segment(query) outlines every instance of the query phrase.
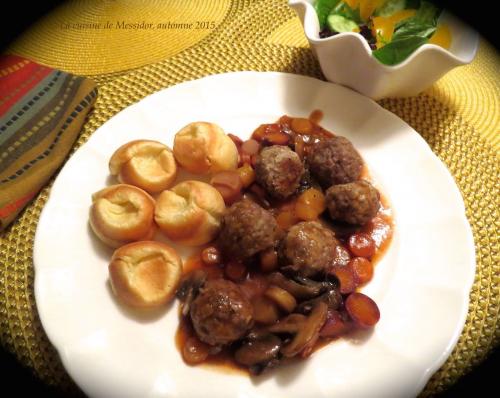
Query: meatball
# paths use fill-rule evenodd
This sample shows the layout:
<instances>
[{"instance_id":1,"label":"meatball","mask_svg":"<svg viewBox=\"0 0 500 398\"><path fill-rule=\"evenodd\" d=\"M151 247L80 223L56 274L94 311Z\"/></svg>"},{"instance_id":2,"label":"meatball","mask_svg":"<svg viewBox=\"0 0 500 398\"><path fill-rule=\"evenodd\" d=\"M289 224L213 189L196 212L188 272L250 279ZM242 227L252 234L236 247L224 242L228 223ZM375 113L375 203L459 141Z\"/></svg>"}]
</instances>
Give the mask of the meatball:
<instances>
[{"instance_id":1,"label":"meatball","mask_svg":"<svg viewBox=\"0 0 500 398\"><path fill-rule=\"evenodd\" d=\"M334 220L343 221L350 224L359 225L365 224L373 218L378 212L380 205L379 201L380 197L379 192L367 181L361 180L354 182L345 184L335 185L329 188L326 192L326 202L330 216Z\"/></svg>"},{"instance_id":2,"label":"meatball","mask_svg":"<svg viewBox=\"0 0 500 398\"><path fill-rule=\"evenodd\" d=\"M340 244L332 231L316 221L310 221L306 222L301 222L291 227L280 246L280 254L284 265L292 265L303 277L312 277L322 272L326 272L330 266L332 266L336 257L336 249Z\"/></svg>"},{"instance_id":3,"label":"meatball","mask_svg":"<svg viewBox=\"0 0 500 398\"><path fill-rule=\"evenodd\" d=\"M317 142L312 146L307 160L310 172L325 189L332 185L348 183L359 179L362 170L363 160L350 141L346 137L338 136Z\"/></svg>"},{"instance_id":4,"label":"meatball","mask_svg":"<svg viewBox=\"0 0 500 398\"><path fill-rule=\"evenodd\" d=\"M269 195L277 199L284 199L290 196L296 192L299 186L301 178L304 173L304 166L300 158L296 153L286 146L274 145L263 149L260 153L255 166L256 180L266 191Z\"/></svg>"},{"instance_id":5,"label":"meatball","mask_svg":"<svg viewBox=\"0 0 500 398\"><path fill-rule=\"evenodd\" d=\"M222 279L213 279L206 282L191 305L190 314L193 326L199 338L204 342L211 345L225 345L243 337L253 325L253 306L243 294L237 285L230 281Z\"/></svg>"},{"instance_id":6,"label":"meatball","mask_svg":"<svg viewBox=\"0 0 500 398\"><path fill-rule=\"evenodd\" d=\"M275 219L272 214L247 198L235 203L228 209L224 215L221 229L218 240L218 245L223 255L232 259L244 259L252 256L257 253L274 245L278 238L278 226Z\"/></svg>"}]
</instances>

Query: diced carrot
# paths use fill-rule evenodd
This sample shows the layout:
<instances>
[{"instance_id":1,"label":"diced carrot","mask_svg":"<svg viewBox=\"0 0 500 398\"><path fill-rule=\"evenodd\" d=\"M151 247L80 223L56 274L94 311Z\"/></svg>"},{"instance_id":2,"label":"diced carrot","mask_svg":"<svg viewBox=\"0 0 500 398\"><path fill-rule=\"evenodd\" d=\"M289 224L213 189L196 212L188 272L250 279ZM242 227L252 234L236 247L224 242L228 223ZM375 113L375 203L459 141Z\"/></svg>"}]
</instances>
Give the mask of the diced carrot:
<instances>
[{"instance_id":1,"label":"diced carrot","mask_svg":"<svg viewBox=\"0 0 500 398\"><path fill-rule=\"evenodd\" d=\"M299 220L292 211L282 211L284 212L280 212L276 217L276 220L279 227L285 231L298 222Z\"/></svg>"},{"instance_id":2,"label":"diced carrot","mask_svg":"<svg viewBox=\"0 0 500 398\"><path fill-rule=\"evenodd\" d=\"M352 254L356 256L362 257L369 258L375 254L376 249L376 245L374 241L368 234L364 233L355 233L349 237L348 242L348 247Z\"/></svg>"},{"instance_id":3,"label":"diced carrot","mask_svg":"<svg viewBox=\"0 0 500 398\"><path fill-rule=\"evenodd\" d=\"M262 272L268 273L276 270L278 266L278 254L275 249L272 247L270 248L260 252L259 259L260 257L260 268Z\"/></svg>"},{"instance_id":4,"label":"diced carrot","mask_svg":"<svg viewBox=\"0 0 500 398\"><path fill-rule=\"evenodd\" d=\"M291 122L291 127L296 133L301 134L310 134L313 128L313 126L310 120L305 118L293 118Z\"/></svg>"},{"instance_id":5,"label":"diced carrot","mask_svg":"<svg viewBox=\"0 0 500 398\"><path fill-rule=\"evenodd\" d=\"M243 187L246 188L252 184L255 180L255 171L247 162L240 167L236 170L238 173L240 177Z\"/></svg>"},{"instance_id":6,"label":"diced carrot","mask_svg":"<svg viewBox=\"0 0 500 398\"><path fill-rule=\"evenodd\" d=\"M297 217L301 220L306 221L311 221L317 219L318 215L317 211L313 208L301 202L297 202L296 206L295 207L295 213Z\"/></svg>"},{"instance_id":7,"label":"diced carrot","mask_svg":"<svg viewBox=\"0 0 500 398\"><path fill-rule=\"evenodd\" d=\"M250 155L253 155L259 152L260 146L259 142L254 139L250 139L242 143L241 150L243 150L241 151Z\"/></svg>"},{"instance_id":8,"label":"diced carrot","mask_svg":"<svg viewBox=\"0 0 500 398\"><path fill-rule=\"evenodd\" d=\"M380 312L376 303L369 297L361 293L356 292L349 295L346 300L345 305L347 312L356 325L363 328L373 327L380 319Z\"/></svg>"},{"instance_id":9,"label":"diced carrot","mask_svg":"<svg viewBox=\"0 0 500 398\"><path fill-rule=\"evenodd\" d=\"M340 292L343 294L347 294L352 292L356 289L357 285L355 276L353 270L349 266L341 267L335 266L329 271L337 277L340 283Z\"/></svg>"},{"instance_id":10,"label":"diced carrot","mask_svg":"<svg viewBox=\"0 0 500 398\"><path fill-rule=\"evenodd\" d=\"M339 245L335 247L334 255L332 263L332 266L338 266L343 267L347 266L351 258L349 251L343 246Z\"/></svg>"},{"instance_id":11,"label":"diced carrot","mask_svg":"<svg viewBox=\"0 0 500 398\"><path fill-rule=\"evenodd\" d=\"M356 257L350 260L349 265L352 269L359 285L364 284L368 282L372 279L373 275L373 266L371 262L367 259L363 257Z\"/></svg>"},{"instance_id":12,"label":"diced carrot","mask_svg":"<svg viewBox=\"0 0 500 398\"><path fill-rule=\"evenodd\" d=\"M242 197L242 181L238 172L233 170L228 170L219 172L213 176L210 182L213 187L217 189L225 201L226 205L230 205Z\"/></svg>"},{"instance_id":13,"label":"diced carrot","mask_svg":"<svg viewBox=\"0 0 500 398\"><path fill-rule=\"evenodd\" d=\"M278 123L274 123L272 124L263 124L258 127L257 128L252 134L252 138L260 142L266 135L281 132L281 127Z\"/></svg>"},{"instance_id":14,"label":"diced carrot","mask_svg":"<svg viewBox=\"0 0 500 398\"><path fill-rule=\"evenodd\" d=\"M216 188L219 192L223 198L226 205L229 206L240 199L242 195L241 191L237 191L227 186L219 185L215 185L214 188Z\"/></svg>"},{"instance_id":15,"label":"diced carrot","mask_svg":"<svg viewBox=\"0 0 500 398\"><path fill-rule=\"evenodd\" d=\"M297 199L295 207L295 213L298 218L305 221L309 221L317 219L320 214L324 211L326 207L324 194L320 191L314 188L310 188L303 192Z\"/></svg>"},{"instance_id":16,"label":"diced carrot","mask_svg":"<svg viewBox=\"0 0 500 398\"><path fill-rule=\"evenodd\" d=\"M264 136L266 132L266 126L267 125L263 124L261 125L255 129L252 135L252 138L258 141L261 141Z\"/></svg>"},{"instance_id":17,"label":"diced carrot","mask_svg":"<svg viewBox=\"0 0 500 398\"><path fill-rule=\"evenodd\" d=\"M277 205L277 209L281 212L282 211L294 211L295 206L296 202L296 198L292 198L284 202L282 202Z\"/></svg>"},{"instance_id":18,"label":"diced carrot","mask_svg":"<svg viewBox=\"0 0 500 398\"><path fill-rule=\"evenodd\" d=\"M337 337L342 335L350 331L352 326L350 322L342 317L341 313L337 311L331 311L328 315L327 319L324 325L320 331L320 337Z\"/></svg>"},{"instance_id":19,"label":"diced carrot","mask_svg":"<svg viewBox=\"0 0 500 398\"><path fill-rule=\"evenodd\" d=\"M266 145L288 145L288 144L290 140L290 136L284 132L280 131L276 132L274 132L266 134L263 138L262 142Z\"/></svg>"}]
</instances>

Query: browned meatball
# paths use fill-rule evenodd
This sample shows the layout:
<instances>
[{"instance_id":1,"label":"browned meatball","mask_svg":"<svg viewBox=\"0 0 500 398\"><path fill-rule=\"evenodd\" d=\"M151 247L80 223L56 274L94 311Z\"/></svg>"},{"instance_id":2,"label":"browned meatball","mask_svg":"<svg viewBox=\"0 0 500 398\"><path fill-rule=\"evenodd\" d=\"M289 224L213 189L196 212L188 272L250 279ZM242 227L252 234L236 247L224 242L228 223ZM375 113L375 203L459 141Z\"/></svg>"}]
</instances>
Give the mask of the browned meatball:
<instances>
[{"instance_id":1,"label":"browned meatball","mask_svg":"<svg viewBox=\"0 0 500 398\"><path fill-rule=\"evenodd\" d=\"M278 226L275 219L272 214L247 198L233 204L230 208L226 210L218 240L218 245L224 256L233 259L244 259L252 256L257 253L274 245L278 238Z\"/></svg>"},{"instance_id":2,"label":"browned meatball","mask_svg":"<svg viewBox=\"0 0 500 398\"><path fill-rule=\"evenodd\" d=\"M379 192L367 181L362 180L345 184L335 185L329 188L326 192L326 202L330 215L333 220L343 221L350 224L359 225L365 224L373 218L378 212L380 205L380 200Z\"/></svg>"},{"instance_id":3,"label":"browned meatball","mask_svg":"<svg viewBox=\"0 0 500 398\"><path fill-rule=\"evenodd\" d=\"M302 276L311 277L319 273L327 271L329 267L333 264L336 254L336 247L340 244L332 231L316 221L300 222L290 228L280 247L283 265L293 265Z\"/></svg>"},{"instance_id":4,"label":"browned meatball","mask_svg":"<svg viewBox=\"0 0 500 398\"><path fill-rule=\"evenodd\" d=\"M246 297L242 293L238 286L230 281L222 279L214 279L206 282L191 305L190 314L194 328L199 338L204 342L211 345L225 345L243 337L253 325L253 307Z\"/></svg>"},{"instance_id":5,"label":"browned meatball","mask_svg":"<svg viewBox=\"0 0 500 398\"><path fill-rule=\"evenodd\" d=\"M304 167L300 158L296 153L286 146L274 145L263 149L260 153L255 166L256 180L266 191L271 196L278 199L284 199L290 196L296 192L299 186L301 178L304 172Z\"/></svg>"},{"instance_id":6,"label":"browned meatball","mask_svg":"<svg viewBox=\"0 0 500 398\"><path fill-rule=\"evenodd\" d=\"M332 185L352 182L360 178L363 164L363 160L350 141L346 137L338 136L314 143L312 147L307 159L311 174L316 177L321 185L326 188Z\"/></svg>"}]
</instances>

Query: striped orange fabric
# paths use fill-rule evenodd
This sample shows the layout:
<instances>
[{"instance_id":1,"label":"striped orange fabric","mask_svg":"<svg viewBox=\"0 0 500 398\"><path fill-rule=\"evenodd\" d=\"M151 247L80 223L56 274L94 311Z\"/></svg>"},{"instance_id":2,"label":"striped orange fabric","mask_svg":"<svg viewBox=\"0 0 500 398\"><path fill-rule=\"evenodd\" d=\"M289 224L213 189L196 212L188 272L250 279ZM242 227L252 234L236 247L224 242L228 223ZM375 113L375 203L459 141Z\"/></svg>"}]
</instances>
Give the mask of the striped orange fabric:
<instances>
[{"instance_id":1,"label":"striped orange fabric","mask_svg":"<svg viewBox=\"0 0 500 398\"><path fill-rule=\"evenodd\" d=\"M0 58L0 230L4 229L47 182L64 161L80 131L86 116L95 101L97 94L96 86L91 80L47 67L17 56L3 55Z\"/></svg>"}]
</instances>

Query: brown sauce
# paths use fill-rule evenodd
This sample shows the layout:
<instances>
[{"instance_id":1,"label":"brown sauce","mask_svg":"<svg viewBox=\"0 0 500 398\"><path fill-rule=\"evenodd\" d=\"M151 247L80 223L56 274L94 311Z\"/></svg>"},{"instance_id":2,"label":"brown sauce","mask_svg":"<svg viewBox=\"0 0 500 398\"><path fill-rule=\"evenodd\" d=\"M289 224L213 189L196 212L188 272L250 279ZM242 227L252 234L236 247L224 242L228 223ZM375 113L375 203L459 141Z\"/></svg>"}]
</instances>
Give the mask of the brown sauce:
<instances>
[{"instance_id":1,"label":"brown sauce","mask_svg":"<svg viewBox=\"0 0 500 398\"><path fill-rule=\"evenodd\" d=\"M381 194L380 202L381 206L377 214L372 220L362 227L343 226L330 224L325 217L321 220L335 231L337 237L345 248L348 236L354 232L363 232L367 234L375 241L376 247L375 253L370 260L374 266L384 256L391 242L394 227L392 210L387 199ZM283 115L279 120L280 128L295 137L299 136L307 146L317 140L333 136L334 135L317 124L323 118L323 113L318 110L314 110L309 117L312 127L308 134L298 134L291 129L293 118ZM208 357L201 365L209 367L227 373L251 374L246 367L241 366L234 361L232 348L225 348L219 353ZM263 273L259 269L258 265L250 264L248 268L248 272L244 280L237 282L251 301L263 294L268 284ZM224 277L224 265L207 265L202 261L201 251L192 255L184 263L183 272L186 274L197 269L202 269L206 271L209 279ZM189 317L184 317L179 314L180 321L175 338L175 342L178 349L182 353L184 345L189 338L196 336ZM293 207L295 198L284 202L273 202L270 210L275 216L283 209ZM326 338L321 336L315 344L312 353L324 347L340 337ZM371 182L369 169L364 165L361 177ZM301 360L300 355L292 361ZM355 290L360 290L361 286Z\"/></svg>"}]
</instances>

